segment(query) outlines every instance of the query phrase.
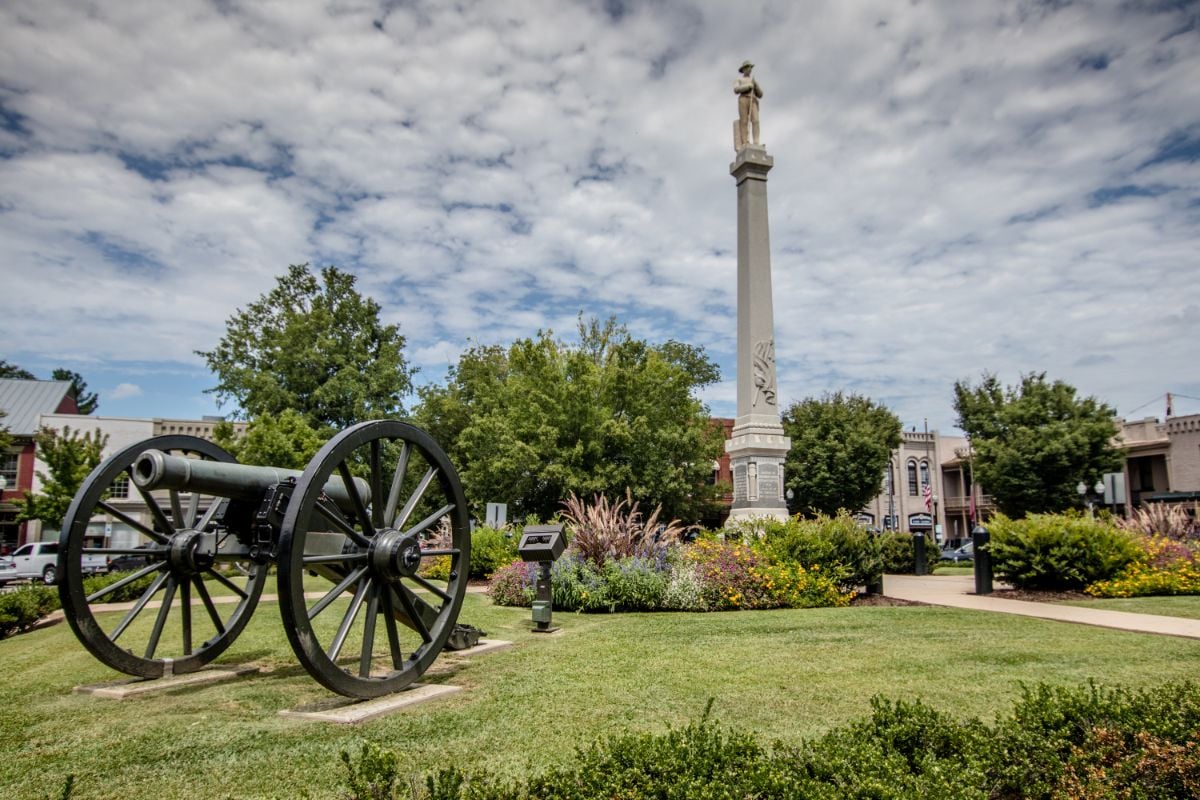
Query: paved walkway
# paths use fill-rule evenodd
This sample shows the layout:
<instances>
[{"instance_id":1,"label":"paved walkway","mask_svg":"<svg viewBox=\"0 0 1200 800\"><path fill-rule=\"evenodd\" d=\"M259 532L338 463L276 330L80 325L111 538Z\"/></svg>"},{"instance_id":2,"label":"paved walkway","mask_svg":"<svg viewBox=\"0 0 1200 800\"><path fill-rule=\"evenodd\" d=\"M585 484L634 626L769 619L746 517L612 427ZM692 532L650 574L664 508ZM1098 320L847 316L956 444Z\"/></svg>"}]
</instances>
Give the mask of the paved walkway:
<instances>
[{"instance_id":1,"label":"paved walkway","mask_svg":"<svg viewBox=\"0 0 1200 800\"><path fill-rule=\"evenodd\" d=\"M1200 639L1200 620L1185 618L1107 610L1052 603L1021 601L974 594L974 576L935 576L885 575L883 595L890 597L934 605L1021 615L1053 620L1133 631Z\"/></svg>"}]
</instances>

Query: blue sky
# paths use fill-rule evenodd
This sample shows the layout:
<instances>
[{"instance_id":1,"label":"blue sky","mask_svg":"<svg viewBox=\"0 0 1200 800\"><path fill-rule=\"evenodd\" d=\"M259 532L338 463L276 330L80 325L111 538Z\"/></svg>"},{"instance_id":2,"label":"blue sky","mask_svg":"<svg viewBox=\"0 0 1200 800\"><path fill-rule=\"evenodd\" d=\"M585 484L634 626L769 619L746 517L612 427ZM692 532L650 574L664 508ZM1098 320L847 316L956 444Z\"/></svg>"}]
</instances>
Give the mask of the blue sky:
<instances>
[{"instance_id":1,"label":"blue sky","mask_svg":"<svg viewBox=\"0 0 1200 800\"><path fill-rule=\"evenodd\" d=\"M703 395L715 414L734 414L735 187L730 175L736 66L751 57L763 88L762 137L776 163L769 184L780 400L784 403L842 388L887 403L908 425L953 428L952 383L992 371L1011 384L1024 372L1045 371L1135 417L1162 414L1161 395L1176 392L1175 413L1200 412L1196 348L1200 309L1200 4L1191 2L516 2L79 2L7 0L0 10L0 357L44 375L58 365L78 370L101 395L101 415L191 417L219 411L204 389L216 383L193 352L215 346L228 316L267 290L290 263L336 264L352 272L406 334L419 381L439 381L469 341L506 343L544 327L569 335L578 315L616 316L641 337L699 343L721 364L725 381Z\"/></svg>"}]
</instances>

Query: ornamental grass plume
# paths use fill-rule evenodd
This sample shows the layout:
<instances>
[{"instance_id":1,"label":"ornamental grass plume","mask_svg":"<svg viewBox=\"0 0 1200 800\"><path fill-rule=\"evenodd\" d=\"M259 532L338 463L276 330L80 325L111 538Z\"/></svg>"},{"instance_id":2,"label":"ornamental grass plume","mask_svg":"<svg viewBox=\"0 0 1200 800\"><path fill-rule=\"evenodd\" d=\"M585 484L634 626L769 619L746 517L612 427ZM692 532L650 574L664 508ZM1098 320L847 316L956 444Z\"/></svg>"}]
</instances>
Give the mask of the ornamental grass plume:
<instances>
[{"instance_id":1,"label":"ornamental grass plume","mask_svg":"<svg viewBox=\"0 0 1200 800\"><path fill-rule=\"evenodd\" d=\"M1148 536L1156 535L1183 542L1200 542L1200 525L1187 512L1182 506L1154 503L1135 509L1129 517L1116 520L1117 526L1130 531Z\"/></svg>"},{"instance_id":2,"label":"ornamental grass plume","mask_svg":"<svg viewBox=\"0 0 1200 800\"><path fill-rule=\"evenodd\" d=\"M670 545L680 539L685 530L678 519L664 525L659 523L661 504L647 517L643 519L637 502L632 499L631 493L627 488L625 498L614 504L603 494L595 495L591 504L586 503L573 493L563 504L567 510L562 515L571 529L570 549L580 557L602 568L608 560L635 557L659 560Z\"/></svg>"}]
</instances>

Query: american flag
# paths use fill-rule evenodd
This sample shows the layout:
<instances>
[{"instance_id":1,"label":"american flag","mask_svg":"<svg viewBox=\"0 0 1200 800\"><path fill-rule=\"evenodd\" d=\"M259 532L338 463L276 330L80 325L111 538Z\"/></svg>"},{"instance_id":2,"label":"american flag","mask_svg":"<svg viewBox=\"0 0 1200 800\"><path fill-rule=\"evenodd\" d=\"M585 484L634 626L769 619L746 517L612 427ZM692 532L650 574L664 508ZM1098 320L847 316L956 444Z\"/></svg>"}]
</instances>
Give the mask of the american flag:
<instances>
[{"instance_id":1,"label":"american flag","mask_svg":"<svg viewBox=\"0 0 1200 800\"><path fill-rule=\"evenodd\" d=\"M932 488L929 483L925 483L922 490L926 508L927 511L932 511Z\"/></svg>"}]
</instances>

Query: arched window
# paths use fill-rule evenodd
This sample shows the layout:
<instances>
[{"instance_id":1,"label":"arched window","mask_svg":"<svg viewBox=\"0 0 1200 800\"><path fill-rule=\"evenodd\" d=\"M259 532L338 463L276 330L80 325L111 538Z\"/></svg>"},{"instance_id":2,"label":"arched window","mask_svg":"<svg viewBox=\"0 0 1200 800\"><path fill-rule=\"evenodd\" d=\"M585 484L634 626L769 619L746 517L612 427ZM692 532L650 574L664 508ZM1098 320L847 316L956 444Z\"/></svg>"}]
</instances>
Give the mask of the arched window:
<instances>
[{"instance_id":1,"label":"arched window","mask_svg":"<svg viewBox=\"0 0 1200 800\"><path fill-rule=\"evenodd\" d=\"M891 464L889 463L888 467L885 469L883 485L885 495L890 495L894 494L893 483L893 469Z\"/></svg>"},{"instance_id":2,"label":"arched window","mask_svg":"<svg viewBox=\"0 0 1200 800\"><path fill-rule=\"evenodd\" d=\"M917 463L915 459L909 459L907 463L908 483L908 494L911 496L919 496L917 469Z\"/></svg>"},{"instance_id":3,"label":"arched window","mask_svg":"<svg viewBox=\"0 0 1200 800\"><path fill-rule=\"evenodd\" d=\"M920 482L922 486L930 484L930 480L929 461L922 460L920 464Z\"/></svg>"}]
</instances>

